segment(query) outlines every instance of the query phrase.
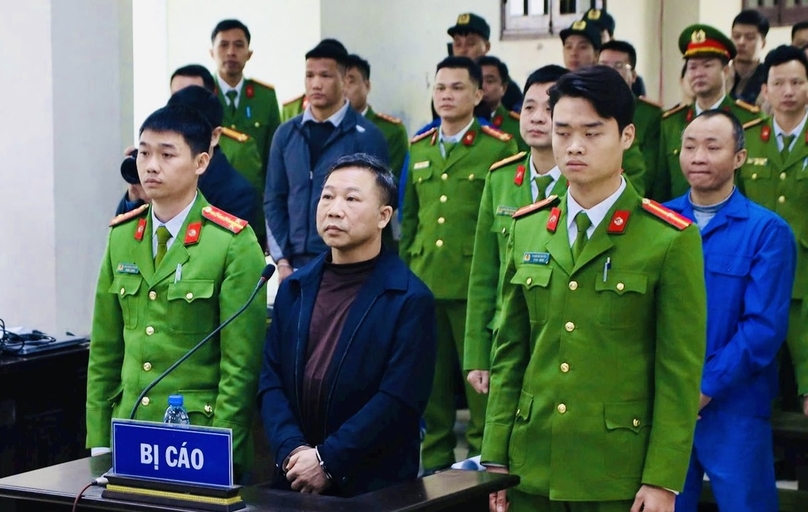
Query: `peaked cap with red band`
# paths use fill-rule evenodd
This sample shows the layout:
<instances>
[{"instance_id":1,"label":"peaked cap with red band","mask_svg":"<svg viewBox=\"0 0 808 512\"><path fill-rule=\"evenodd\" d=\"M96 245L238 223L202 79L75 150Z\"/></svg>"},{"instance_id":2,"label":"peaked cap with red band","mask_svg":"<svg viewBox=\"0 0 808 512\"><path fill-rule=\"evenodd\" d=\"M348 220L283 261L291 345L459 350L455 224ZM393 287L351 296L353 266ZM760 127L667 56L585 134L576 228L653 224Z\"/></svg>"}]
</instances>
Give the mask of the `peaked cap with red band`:
<instances>
[{"instance_id":1,"label":"peaked cap with red band","mask_svg":"<svg viewBox=\"0 0 808 512\"><path fill-rule=\"evenodd\" d=\"M711 26L702 24L694 24L684 29L679 38L679 49L685 59L692 58L709 58L713 57L726 59L728 61L736 57L737 51L735 45L727 36L717 29Z\"/></svg>"}]
</instances>

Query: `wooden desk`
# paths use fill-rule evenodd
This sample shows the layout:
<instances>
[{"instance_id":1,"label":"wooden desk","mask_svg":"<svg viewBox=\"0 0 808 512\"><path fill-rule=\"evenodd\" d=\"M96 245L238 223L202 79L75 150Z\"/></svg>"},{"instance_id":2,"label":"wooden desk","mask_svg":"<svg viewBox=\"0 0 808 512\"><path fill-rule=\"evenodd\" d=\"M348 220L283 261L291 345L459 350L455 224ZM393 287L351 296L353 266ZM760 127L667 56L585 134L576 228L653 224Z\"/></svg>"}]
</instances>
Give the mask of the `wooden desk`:
<instances>
[{"instance_id":1,"label":"wooden desk","mask_svg":"<svg viewBox=\"0 0 808 512\"><path fill-rule=\"evenodd\" d=\"M245 511L288 512L296 511L357 512L453 511L471 512L487 510L487 496L491 492L516 485L519 477L468 471L450 470L413 482L405 483L349 499L301 494L270 489L260 485L242 489L242 497L248 505ZM109 469L111 462L110 455L86 458L0 479L0 509L4 512L43 512L69 510L76 495L86 484ZM157 506L102 499L100 487L91 487L79 503L79 510L136 511L172 510L177 511L189 509L168 509Z\"/></svg>"},{"instance_id":2,"label":"wooden desk","mask_svg":"<svg viewBox=\"0 0 808 512\"><path fill-rule=\"evenodd\" d=\"M5 354L0 358L0 477L44 467L85 456L85 431L86 373L89 351L89 342L71 347L25 356Z\"/></svg>"}]
</instances>

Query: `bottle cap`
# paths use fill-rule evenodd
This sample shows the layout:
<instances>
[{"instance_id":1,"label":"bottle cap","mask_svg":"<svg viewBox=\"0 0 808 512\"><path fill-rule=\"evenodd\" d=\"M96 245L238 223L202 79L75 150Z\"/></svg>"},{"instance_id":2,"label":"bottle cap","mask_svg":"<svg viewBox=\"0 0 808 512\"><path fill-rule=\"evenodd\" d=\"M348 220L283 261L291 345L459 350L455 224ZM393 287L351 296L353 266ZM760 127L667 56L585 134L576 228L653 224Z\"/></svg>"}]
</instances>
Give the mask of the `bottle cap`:
<instances>
[{"instance_id":1,"label":"bottle cap","mask_svg":"<svg viewBox=\"0 0 808 512\"><path fill-rule=\"evenodd\" d=\"M169 406L183 406L183 396L181 395L170 395L168 398L168 402Z\"/></svg>"}]
</instances>

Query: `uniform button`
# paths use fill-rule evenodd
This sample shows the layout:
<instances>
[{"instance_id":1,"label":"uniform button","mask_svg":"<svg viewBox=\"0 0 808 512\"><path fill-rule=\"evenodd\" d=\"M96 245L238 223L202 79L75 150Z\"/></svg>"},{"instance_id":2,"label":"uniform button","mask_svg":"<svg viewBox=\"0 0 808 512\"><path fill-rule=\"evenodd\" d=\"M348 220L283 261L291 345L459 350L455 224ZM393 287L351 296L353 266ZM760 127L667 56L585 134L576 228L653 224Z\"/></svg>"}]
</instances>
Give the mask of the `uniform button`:
<instances>
[{"instance_id":1,"label":"uniform button","mask_svg":"<svg viewBox=\"0 0 808 512\"><path fill-rule=\"evenodd\" d=\"M623 291L625 287L624 283L620 282L619 281L616 285L616 289L619 291Z\"/></svg>"},{"instance_id":2,"label":"uniform button","mask_svg":"<svg viewBox=\"0 0 808 512\"><path fill-rule=\"evenodd\" d=\"M757 173L753 173L751 176L752 181L753 180L756 180L758 178L758 174Z\"/></svg>"},{"instance_id":3,"label":"uniform button","mask_svg":"<svg viewBox=\"0 0 808 512\"><path fill-rule=\"evenodd\" d=\"M435 245L438 247L442 247L444 244L443 240L439 239L435 242Z\"/></svg>"},{"instance_id":4,"label":"uniform button","mask_svg":"<svg viewBox=\"0 0 808 512\"><path fill-rule=\"evenodd\" d=\"M154 291L150 291L148 295L149 299L153 301L154 299L155 301L157 297L157 293Z\"/></svg>"},{"instance_id":5,"label":"uniform button","mask_svg":"<svg viewBox=\"0 0 808 512\"><path fill-rule=\"evenodd\" d=\"M424 178L419 177L418 179L418 183L422 183L423 179Z\"/></svg>"},{"instance_id":6,"label":"uniform button","mask_svg":"<svg viewBox=\"0 0 808 512\"><path fill-rule=\"evenodd\" d=\"M568 363L565 362L560 365L560 368L561 372L565 373L569 372L570 367Z\"/></svg>"},{"instance_id":7,"label":"uniform button","mask_svg":"<svg viewBox=\"0 0 808 512\"><path fill-rule=\"evenodd\" d=\"M475 180L474 179L475 174L474 176L474 174L470 174L468 177L469 181Z\"/></svg>"},{"instance_id":8,"label":"uniform button","mask_svg":"<svg viewBox=\"0 0 808 512\"><path fill-rule=\"evenodd\" d=\"M574 291L577 290L578 286L578 285L577 281L570 281L568 285L570 290Z\"/></svg>"},{"instance_id":9,"label":"uniform button","mask_svg":"<svg viewBox=\"0 0 808 512\"><path fill-rule=\"evenodd\" d=\"M441 175L441 179L445 181L446 180L448 179L448 174L446 173L444 173Z\"/></svg>"},{"instance_id":10,"label":"uniform button","mask_svg":"<svg viewBox=\"0 0 808 512\"><path fill-rule=\"evenodd\" d=\"M150 404L150 400L149 397L143 397L141 400L141 405L143 406L147 406Z\"/></svg>"},{"instance_id":11,"label":"uniform button","mask_svg":"<svg viewBox=\"0 0 808 512\"><path fill-rule=\"evenodd\" d=\"M258 128L260 127L260 122L255 122L255 127Z\"/></svg>"},{"instance_id":12,"label":"uniform button","mask_svg":"<svg viewBox=\"0 0 808 512\"><path fill-rule=\"evenodd\" d=\"M231 127L231 129L236 129L236 125L234 124L232 124Z\"/></svg>"},{"instance_id":13,"label":"uniform button","mask_svg":"<svg viewBox=\"0 0 808 512\"><path fill-rule=\"evenodd\" d=\"M567 332L571 332L574 331L575 327L575 324L572 322L568 322L565 324L565 328Z\"/></svg>"},{"instance_id":14,"label":"uniform button","mask_svg":"<svg viewBox=\"0 0 808 512\"><path fill-rule=\"evenodd\" d=\"M439 217L437 221L439 225L440 224L444 224L445 222L445 218L443 217Z\"/></svg>"},{"instance_id":15,"label":"uniform button","mask_svg":"<svg viewBox=\"0 0 808 512\"><path fill-rule=\"evenodd\" d=\"M785 203L786 199L785 196L782 196L778 197L778 203Z\"/></svg>"},{"instance_id":16,"label":"uniform button","mask_svg":"<svg viewBox=\"0 0 808 512\"><path fill-rule=\"evenodd\" d=\"M153 335L155 331L153 327L151 326L147 326L145 330L145 333L149 336Z\"/></svg>"},{"instance_id":17,"label":"uniform button","mask_svg":"<svg viewBox=\"0 0 808 512\"><path fill-rule=\"evenodd\" d=\"M502 228L501 233L504 235L508 234L507 233L507 228Z\"/></svg>"},{"instance_id":18,"label":"uniform button","mask_svg":"<svg viewBox=\"0 0 808 512\"><path fill-rule=\"evenodd\" d=\"M641 422L638 418L634 418L632 422L632 425L636 428L640 426Z\"/></svg>"},{"instance_id":19,"label":"uniform button","mask_svg":"<svg viewBox=\"0 0 808 512\"><path fill-rule=\"evenodd\" d=\"M673 154L676 155L678 155L679 151L680 151L679 148L677 148L673 150Z\"/></svg>"},{"instance_id":20,"label":"uniform button","mask_svg":"<svg viewBox=\"0 0 808 512\"><path fill-rule=\"evenodd\" d=\"M192 292L188 292L185 296L186 300L192 300L194 296Z\"/></svg>"},{"instance_id":21,"label":"uniform button","mask_svg":"<svg viewBox=\"0 0 808 512\"><path fill-rule=\"evenodd\" d=\"M558 413L564 414L567 410L567 408L565 404L562 403L557 406Z\"/></svg>"},{"instance_id":22,"label":"uniform button","mask_svg":"<svg viewBox=\"0 0 808 512\"><path fill-rule=\"evenodd\" d=\"M445 203L447 200L448 199L446 195L441 195L439 199L441 201L439 202Z\"/></svg>"},{"instance_id":23,"label":"uniform button","mask_svg":"<svg viewBox=\"0 0 808 512\"><path fill-rule=\"evenodd\" d=\"M519 416L521 412L521 409L518 408L516 412L516 416Z\"/></svg>"},{"instance_id":24,"label":"uniform button","mask_svg":"<svg viewBox=\"0 0 808 512\"><path fill-rule=\"evenodd\" d=\"M204 412L209 414L212 413L213 409L213 408L210 404L206 404L204 407Z\"/></svg>"},{"instance_id":25,"label":"uniform button","mask_svg":"<svg viewBox=\"0 0 808 512\"><path fill-rule=\"evenodd\" d=\"M526 280L526 284L529 285L532 283L532 278L528 277Z\"/></svg>"},{"instance_id":26,"label":"uniform button","mask_svg":"<svg viewBox=\"0 0 808 512\"><path fill-rule=\"evenodd\" d=\"M151 370L152 368L152 364L149 362L145 362L143 365L143 370L147 372Z\"/></svg>"},{"instance_id":27,"label":"uniform button","mask_svg":"<svg viewBox=\"0 0 808 512\"><path fill-rule=\"evenodd\" d=\"M120 294L122 297L125 293L125 288L122 287L120 290Z\"/></svg>"},{"instance_id":28,"label":"uniform button","mask_svg":"<svg viewBox=\"0 0 808 512\"><path fill-rule=\"evenodd\" d=\"M779 176L780 178L780 180L786 180L787 176L785 172L781 172Z\"/></svg>"}]
</instances>

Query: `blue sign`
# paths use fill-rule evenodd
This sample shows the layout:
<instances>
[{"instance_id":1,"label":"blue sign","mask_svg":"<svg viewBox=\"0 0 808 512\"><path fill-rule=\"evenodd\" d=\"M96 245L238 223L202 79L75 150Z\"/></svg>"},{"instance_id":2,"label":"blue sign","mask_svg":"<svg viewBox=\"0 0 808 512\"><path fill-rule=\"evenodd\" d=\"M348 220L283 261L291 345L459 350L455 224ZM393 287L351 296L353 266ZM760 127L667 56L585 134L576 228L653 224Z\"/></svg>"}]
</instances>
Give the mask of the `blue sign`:
<instances>
[{"instance_id":1,"label":"blue sign","mask_svg":"<svg viewBox=\"0 0 808 512\"><path fill-rule=\"evenodd\" d=\"M113 419L112 424L112 441L113 473L123 476L176 483L229 487L233 487L232 434L231 429L183 425L179 425L120 419Z\"/></svg>"}]
</instances>

